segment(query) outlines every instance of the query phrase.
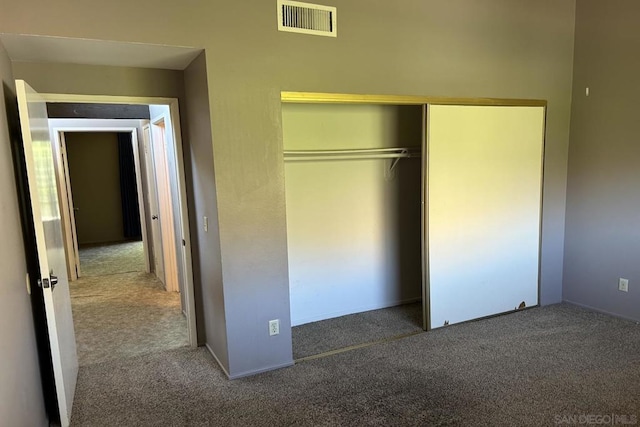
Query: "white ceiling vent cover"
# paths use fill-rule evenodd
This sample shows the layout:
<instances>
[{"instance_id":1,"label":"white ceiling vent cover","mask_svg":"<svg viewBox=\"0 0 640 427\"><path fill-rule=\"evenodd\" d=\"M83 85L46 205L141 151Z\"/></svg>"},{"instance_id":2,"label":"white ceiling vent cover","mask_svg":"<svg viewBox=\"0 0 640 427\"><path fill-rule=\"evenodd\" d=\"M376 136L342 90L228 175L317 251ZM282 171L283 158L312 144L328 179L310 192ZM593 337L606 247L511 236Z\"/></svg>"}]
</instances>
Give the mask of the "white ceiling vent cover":
<instances>
[{"instance_id":1,"label":"white ceiling vent cover","mask_svg":"<svg viewBox=\"0 0 640 427\"><path fill-rule=\"evenodd\" d=\"M333 7L288 0L278 0L278 30L283 31L333 37L337 37L337 8Z\"/></svg>"}]
</instances>

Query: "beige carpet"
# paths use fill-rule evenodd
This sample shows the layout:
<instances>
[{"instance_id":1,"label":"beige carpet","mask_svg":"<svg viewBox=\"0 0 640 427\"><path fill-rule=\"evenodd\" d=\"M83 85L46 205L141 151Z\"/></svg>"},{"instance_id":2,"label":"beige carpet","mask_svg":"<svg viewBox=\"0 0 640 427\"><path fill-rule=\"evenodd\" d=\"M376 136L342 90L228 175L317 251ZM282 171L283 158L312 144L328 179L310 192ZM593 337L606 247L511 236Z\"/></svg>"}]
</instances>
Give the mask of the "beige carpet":
<instances>
[{"instance_id":1,"label":"beige carpet","mask_svg":"<svg viewBox=\"0 0 640 427\"><path fill-rule=\"evenodd\" d=\"M127 242L97 245L79 247L80 261L80 272L82 277L93 276L97 276L129 272L145 272L145 266L143 242L134 241L136 242Z\"/></svg>"},{"instance_id":2,"label":"beige carpet","mask_svg":"<svg viewBox=\"0 0 640 427\"><path fill-rule=\"evenodd\" d=\"M86 275L76 281L70 283L70 289L79 363L82 366L188 346L188 337L186 319L181 310L179 293L165 291L161 283L154 275L141 272L116 273L104 267L117 265L122 256L132 245L126 244L129 248L122 250L113 244L93 252L94 258L89 258L85 268L94 272L101 271L106 275L96 276Z\"/></svg>"}]
</instances>

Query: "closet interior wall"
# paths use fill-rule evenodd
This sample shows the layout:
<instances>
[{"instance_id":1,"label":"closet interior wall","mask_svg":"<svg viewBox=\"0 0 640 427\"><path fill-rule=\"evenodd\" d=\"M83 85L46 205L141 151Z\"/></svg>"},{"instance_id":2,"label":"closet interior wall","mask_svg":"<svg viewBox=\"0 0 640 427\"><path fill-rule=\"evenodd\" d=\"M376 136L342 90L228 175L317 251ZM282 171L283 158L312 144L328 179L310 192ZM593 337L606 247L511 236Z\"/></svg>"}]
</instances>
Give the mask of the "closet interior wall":
<instances>
[{"instance_id":1,"label":"closet interior wall","mask_svg":"<svg viewBox=\"0 0 640 427\"><path fill-rule=\"evenodd\" d=\"M419 301L422 291L421 223L421 166L420 153L423 138L422 107L418 105L314 104L282 103L285 169L291 313L292 326L355 313ZM371 158L370 149L404 148L417 154L409 158L385 158L385 151L377 158ZM346 159L335 154L320 158L305 155L309 150L318 154L334 150L353 150ZM295 151L299 158L293 159L287 154Z\"/></svg>"}]
</instances>

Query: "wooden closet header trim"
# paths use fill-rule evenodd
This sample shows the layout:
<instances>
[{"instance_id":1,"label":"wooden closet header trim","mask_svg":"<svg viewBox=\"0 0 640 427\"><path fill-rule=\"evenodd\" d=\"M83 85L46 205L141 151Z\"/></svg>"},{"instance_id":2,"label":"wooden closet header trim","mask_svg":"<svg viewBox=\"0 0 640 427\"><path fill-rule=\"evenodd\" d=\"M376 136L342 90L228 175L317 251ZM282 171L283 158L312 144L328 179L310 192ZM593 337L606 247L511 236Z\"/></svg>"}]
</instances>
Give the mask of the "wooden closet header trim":
<instances>
[{"instance_id":1,"label":"wooden closet header trim","mask_svg":"<svg viewBox=\"0 0 640 427\"><path fill-rule=\"evenodd\" d=\"M281 101L287 103L315 103L338 104L380 104L403 105L461 105L484 106L547 106L547 100L523 99L476 98L456 98L440 97L418 96L384 95L349 94L329 93L303 92L293 92L283 91L281 94Z\"/></svg>"}]
</instances>

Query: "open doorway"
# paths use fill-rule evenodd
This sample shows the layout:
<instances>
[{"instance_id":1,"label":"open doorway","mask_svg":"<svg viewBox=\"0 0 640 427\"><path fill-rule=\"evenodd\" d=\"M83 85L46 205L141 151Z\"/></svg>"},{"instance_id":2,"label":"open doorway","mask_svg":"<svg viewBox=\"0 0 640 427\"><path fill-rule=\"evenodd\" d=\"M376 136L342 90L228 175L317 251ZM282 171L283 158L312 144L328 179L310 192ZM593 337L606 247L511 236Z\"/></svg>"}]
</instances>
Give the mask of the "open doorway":
<instances>
[{"instance_id":1,"label":"open doorway","mask_svg":"<svg viewBox=\"0 0 640 427\"><path fill-rule=\"evenodd\" d=\"M143 237L140 204L141 200L137 190L137 177L134 157L132 133L122 132L64 132L64 143L73 216L79 255L79 267L77 271L79 277L103 276L122 273L147 272L145 244Z\"/></svg>"},{"instance_id":2,"label":"open doorway","mask_svg":"<svg viewBox=\"0 0 640 427\"><path fill-rule=\"evenodd\" d=\"M68 262L71 268L74 262L73 248L77 247L78 277L70 286L79 361L80 366L121 358L192 345L189 324L190 310L183 295L189 286L185 268L179 273L175 267L169 273L163 268L158 269L154 260L169 256L173 259L161 265L177 265L177 254L184 252L182 234L176 235L182 228L166 227L155 237L150 224L174 224L174 216L180 226L182 218L180 199L169 192L168 200L163 196L168 213L162 212L150 201L167 192L164 188L178 187L182 165L177 165L176 148L166 146L179 138L163 134L174 129L166 124L148 140L144 132L152 123L148 120L150 107L146 104L147 118L138 120L62 119L50 120L52 133L58 141L60 170L58 174L61 199L66 187L68 200L61 200L61 210L66 217L71 244L67 244ZM165 168L159 168L157 159L164 159ZM167 106L166 122L171 122L170 110Z\"/></svg>"}]
</instances>

